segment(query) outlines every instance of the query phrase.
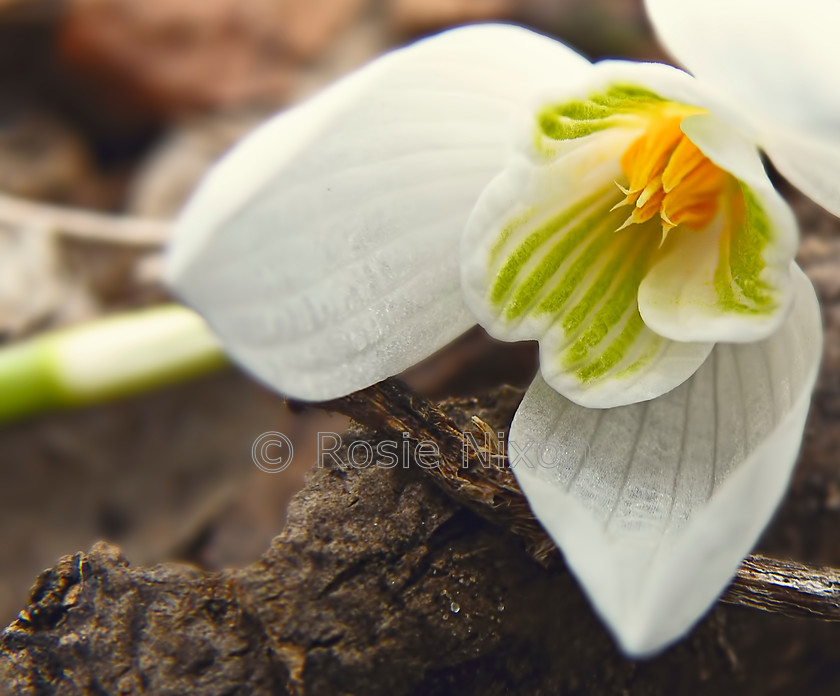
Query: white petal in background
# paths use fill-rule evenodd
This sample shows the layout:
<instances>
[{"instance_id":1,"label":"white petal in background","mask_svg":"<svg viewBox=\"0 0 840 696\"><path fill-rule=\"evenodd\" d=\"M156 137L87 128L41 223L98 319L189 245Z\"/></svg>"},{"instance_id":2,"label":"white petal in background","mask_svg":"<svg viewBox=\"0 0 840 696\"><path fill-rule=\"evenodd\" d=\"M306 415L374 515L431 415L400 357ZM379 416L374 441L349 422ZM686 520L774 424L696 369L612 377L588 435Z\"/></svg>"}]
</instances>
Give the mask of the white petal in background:
<instances>
[{"instance_id":1,"label":"white petal in background","mask_svg":"<svg viewBox=\"0 0 840 696\"><path fill-rule=\"evenodd\" d=\"M587 410L567 401L538 378L528 391L511 427L509 452L516 477L538 519L554 539L597 610L630 656L648 656L685 634L720 595L772 515L784 491L797 456L821 353L821 318L813 288L801 270L794 266L795 306L778 332L761 343L718 345L702 368L678 389L651 401L609 410Z\"/></svg>"},{"instance_id":2,"label":"white petal in background","mask_svg":"<svg viewBox=\"0 0 840 696\"><path fill-rule=\"evenodd\" d=\"M776 167L788 180L817 203L836 216L840 216L840 125L840 112L837 112L838 121L835 125L835 138L814 137L806 132L793 132L789 130L769 131L762 136L762 144ZM834 69L840 74L840 59Z\"/></svg>"},{"instance_id":3,"label":"white petal in background","mask_svg":"<svg viewBox=\"0 0 840 696\"><path fill-rule=\"evenodd\" d=\"M451 31L380 59L307 103L268 122L231 153L207 177L179 220L167 276L180 297L206 317L234 359L271 386L298 399L328 399L357 390L407 368L476 323L461 298L457 242L479 193L504 166L512 150L513 122L521 121L531 93L547 81L563 82L590 68L586 61L559 43L516 27L486 25Z\"/></svg>"},{"instance_id":4,"label":"white petal in background","mask_svg":"<svg viewBox=\"0 0 840 696\"><path fill-rule=\"evenodd\" d=\"M768 153L776 166L791 182L835 215L840 215L840 187L836 183L840 174L840 42L836 39L840 20L840 2L831 0L646 0L647 10L659 37L671 54L705 84L716 89L733 104L737 104L752 123L752 134Z\"/></svg>"}]
</instances>

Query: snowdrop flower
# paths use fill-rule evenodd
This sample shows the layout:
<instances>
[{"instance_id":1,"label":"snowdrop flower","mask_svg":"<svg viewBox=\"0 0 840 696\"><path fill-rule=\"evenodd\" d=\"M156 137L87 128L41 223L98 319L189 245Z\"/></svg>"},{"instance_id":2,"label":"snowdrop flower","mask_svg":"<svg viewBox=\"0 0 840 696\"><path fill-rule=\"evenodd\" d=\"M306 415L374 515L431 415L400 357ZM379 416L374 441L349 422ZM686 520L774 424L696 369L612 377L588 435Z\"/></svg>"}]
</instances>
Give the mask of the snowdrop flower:
<instances>
[{"instance_id":1,"label":"snowdrop flower","mask_svg":"<svg viewBox=\"0 0 840 696\"><path fill-rule=\"evenodd\" d=\"M683 635L718 597L774 512L797 456L821 351L820 315L812 286L792 260L798 243L794 217L767 177L759 155L763 151L789 180L836 215L840 210L840 49L833 32L840 23L840 3L804 0L795 7L769 0L647 0L649 15L666 46L693 74L663 65L611 61L593 65L561 44L517 27L488 25L453 30L384 57L307 102L263 125L213 169L183 213L168 263L168 278L182 298L207 318L234 359L263 381L287 395L312 401L338 397L400 372L478 323L498 339L539 339L542 371L526 394L510 429L511 460L521 488L600 614L628 655L649 655ZM556 457L567 446L575 456Z\"/></svg>"}]
</instances>

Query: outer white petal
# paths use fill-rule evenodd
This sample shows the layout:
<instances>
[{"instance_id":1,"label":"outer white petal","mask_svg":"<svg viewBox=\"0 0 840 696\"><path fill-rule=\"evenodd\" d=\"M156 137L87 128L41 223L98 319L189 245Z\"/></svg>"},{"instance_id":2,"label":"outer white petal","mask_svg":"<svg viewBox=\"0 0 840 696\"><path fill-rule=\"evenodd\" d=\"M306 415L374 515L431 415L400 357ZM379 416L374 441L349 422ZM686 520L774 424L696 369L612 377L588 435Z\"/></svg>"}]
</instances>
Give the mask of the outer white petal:
<instances>
[{"instance_id":1,"label":"outer white petal","mask_svg":"<svg viewBox=\"0 0 840 696\"><path fill-rule=\"evenodd\" d=\"M602 411L587 410L568 402L539 379L530 387L511 427L509 452L516 477L538 519L557 542L595 607L630 656L644 656L656 652L686 633L721 593L770 518L785 489L798 452L821 351L820 312L812 286L801 271L795 267L796 306L778 332L760 344L719 344L701 370L679 388L651 402Z\"/></svg>"},{"instance_id":2,"label":"outer white petal","mask_svg":"<svg viewBox=\"0 0 840 696\"><path fill-rule=\"evenodd\" d=\"M840 215L840 83L840 44L837 40L837 29L840 25L840 2L829 0L646 0L648 12L660 38L671 53L702 81L713 87L741 110L751 123L751 131L766 150L779 170L804 192L836 215Z\"/></svg>"},{"instance_id":3,"label":"outer white petal","mask_svg":"<svg viewBox=\"0 0 840 696\"><path fill-rule=\"evenodd\" d=\"M762 145L779 171L793 184L820 205L836 216L840 216L840 121L836 125L838 132L836 139L814 137L802 132L794 132L790 130L769 130L762 134ZM840 62L836 68L840 73Z\"/></svg>"},{"instance_id":4,"label":"outer white petal","mask_svg":"<svg viewBox=\"0 0 840 696\"><path fill-rule=\"evenodd\" d=\"M489 25L452 31L381 58L304 105L266 123L217 165L200 187L180 219L167 267L168 279L179 295L206 317L233 357L262 380L287 394L306 399L327 399L356 390L400 371L439 348L474 323L461 298L457 257L458 239L480 191L504 165L511 151L511 123L518 120L531 92L549 80L562 82L589 68L589 63L557 42L519 28Z\"/></svg>"}]
</instances>

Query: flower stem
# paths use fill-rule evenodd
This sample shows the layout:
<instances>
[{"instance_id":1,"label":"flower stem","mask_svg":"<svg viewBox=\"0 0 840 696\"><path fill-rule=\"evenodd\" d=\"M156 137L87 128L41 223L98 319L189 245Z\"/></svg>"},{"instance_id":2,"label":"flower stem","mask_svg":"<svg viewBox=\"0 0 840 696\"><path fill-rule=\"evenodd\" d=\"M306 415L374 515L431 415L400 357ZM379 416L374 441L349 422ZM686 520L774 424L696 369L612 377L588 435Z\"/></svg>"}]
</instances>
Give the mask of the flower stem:
<instances>
[{"instance_id":1,"label":"flower stem","mask_svg":"<svg viewBox=\"0 0 840 696\"><path fill-rule=\"evenodd\" d=\"M176 304L117 315L87 324L43 335L0 349L0 422L14 420L46 410L79 406L135 394L220 369L227 361L216 340L200 316Z\"/></svg>"}]
</instances>

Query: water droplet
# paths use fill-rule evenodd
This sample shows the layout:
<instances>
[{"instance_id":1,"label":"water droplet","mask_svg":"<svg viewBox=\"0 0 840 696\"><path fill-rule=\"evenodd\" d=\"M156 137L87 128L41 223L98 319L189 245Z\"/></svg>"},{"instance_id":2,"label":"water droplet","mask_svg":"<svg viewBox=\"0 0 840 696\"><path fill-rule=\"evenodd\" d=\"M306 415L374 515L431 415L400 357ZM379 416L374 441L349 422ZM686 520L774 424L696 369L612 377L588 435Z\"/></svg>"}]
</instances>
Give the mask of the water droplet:
<instances>
[{"instance_id":1,"label":"water droplet","mask_svg":"<svg viewBox=\"0 0 840 696\"><path fill-rule=\"evenodd\" d=\"M461 609L459 604L455 602L451 602L450 607L451 613L455 614L459 613L460 609Z\"/></svg>"}]
</instances>

